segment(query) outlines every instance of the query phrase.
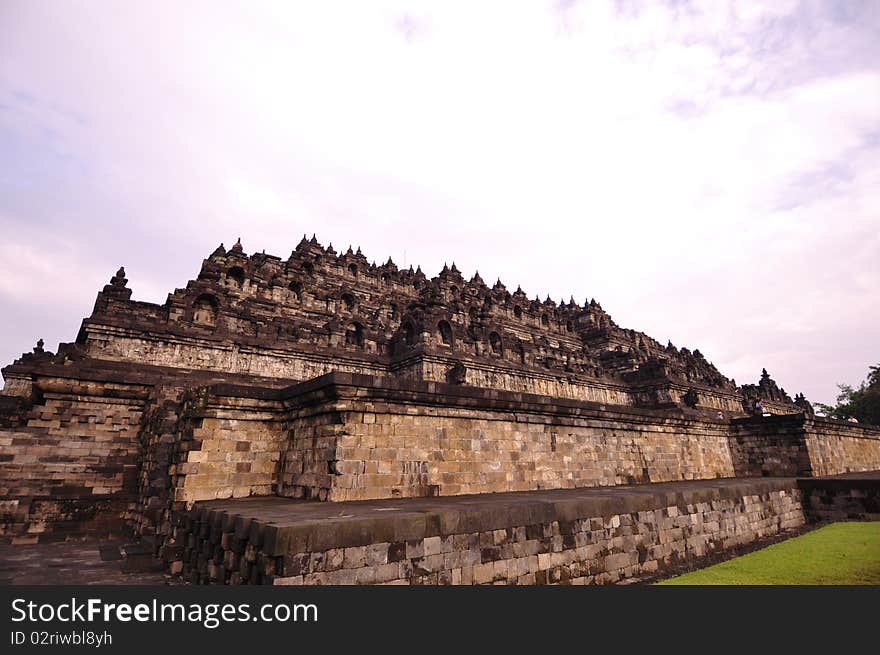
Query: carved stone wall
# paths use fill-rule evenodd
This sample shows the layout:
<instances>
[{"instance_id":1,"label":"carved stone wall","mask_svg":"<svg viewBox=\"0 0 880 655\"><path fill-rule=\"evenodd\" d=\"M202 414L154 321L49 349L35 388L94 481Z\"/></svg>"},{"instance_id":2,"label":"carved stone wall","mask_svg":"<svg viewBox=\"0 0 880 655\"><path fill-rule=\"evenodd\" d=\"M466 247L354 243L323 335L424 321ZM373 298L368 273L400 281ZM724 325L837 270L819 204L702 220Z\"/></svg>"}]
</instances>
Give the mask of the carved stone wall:
<instances>
[{"instance_id":1,"label":"carved stone wall","mask_svg":"<svg viewBox=\"0 0 880 655\"><path fill-rule=\"evenodd\" d=\"M739 389L697 351L662 344L642 333L619 327L594 299L583 303L531 299L519 288L511 294L500 281L490 287L476 274L468 280L452 265L430 280L419 269L399 270L391 260L378 266L358 251L340 253L305 238L286 260L262 253L247 256L239 243L227 251L222 245L203 262L198 277L170 294L163 305L135 301L122 268L98 295L93 312L84 320L75 343L61 345L56 356L40 347L4 369L6 395L28 396L35 368L82 360L216 373L257 376L272 380L304 381L334 371L445 381L455 368L459 382L477 386L599 402L646 407L682 406L685 397L697 399L688 406L727 416L741 414L751 398L763 397L775 412L798 412L796 405L765 373L758 385Z\"/></svg>"}]
</instances>

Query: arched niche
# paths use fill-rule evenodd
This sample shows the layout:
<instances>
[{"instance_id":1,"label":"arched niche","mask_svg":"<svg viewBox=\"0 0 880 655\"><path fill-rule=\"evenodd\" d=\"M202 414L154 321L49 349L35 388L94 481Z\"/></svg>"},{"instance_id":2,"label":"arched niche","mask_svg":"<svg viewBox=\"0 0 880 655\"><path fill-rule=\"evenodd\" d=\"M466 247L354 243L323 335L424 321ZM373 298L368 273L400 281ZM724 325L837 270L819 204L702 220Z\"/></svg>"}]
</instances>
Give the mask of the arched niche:
<instances>
[{"instance_id":1,"label":"arched niche","mask_svg":"<svg viewBox=\"0 0 880 655\"><path fill-rule=\"evenodd\" d=\"M489 334L489 344L491 353L499 356L503 354L503 344L501 336L496 332L494 331Z\"/></svg>"},{"instance_id":2,"label":"arched niche","mask_svg":"<svg viewBox=\"0 0 880 655\"><path fill-rule=\"evenodd\" d=\"M453 346L453 332L451 324L445 320L440 320L437 327L441 343L448 346Z\"/></svg>"},{"instance_id":3,"label":"arched niche","mask_svg":"<svg viewBox=\"0 0 880 655\"><path fill-rule=\"evenodd\" d=\"M364 333L362 325L357 322L352 322L347 326L345 334L345 342L347 346L364 347Z\"/></svg>"},{"instance_id":4,"label":"arched niche","mask_svg":"<svg viewBox=\"0 0 880 655\"><path fill-rule=\"evenodd\" d=\"M197 324L211 326L216 325L218 311L219 305L217 300L213 295L205 293L198 296L195 301L193 307L193 321Z\"/></svg>"},{"instance_id":5,"label":"arched niche","mask_svg":"<svg viewBox=\"0 0 880 655\"><path fill-rule=\"evenodd\" d=\"M226 276L228 284L240 288L244 285L245 273L243 268L239 266L233 266L227 270Z\"/></svg>"},{"instance_id":6,"label":"arched niche","mask_svg":"<svg viewBox=\"0 0 880 655\"><path fill-rule=\"evenodd\" d=\"M405 345L410 346L415 344L416 335L415 328L411 321L406 321L401 325L401 329L403 334L403 338Z\"/></svg>"}]
</instances>

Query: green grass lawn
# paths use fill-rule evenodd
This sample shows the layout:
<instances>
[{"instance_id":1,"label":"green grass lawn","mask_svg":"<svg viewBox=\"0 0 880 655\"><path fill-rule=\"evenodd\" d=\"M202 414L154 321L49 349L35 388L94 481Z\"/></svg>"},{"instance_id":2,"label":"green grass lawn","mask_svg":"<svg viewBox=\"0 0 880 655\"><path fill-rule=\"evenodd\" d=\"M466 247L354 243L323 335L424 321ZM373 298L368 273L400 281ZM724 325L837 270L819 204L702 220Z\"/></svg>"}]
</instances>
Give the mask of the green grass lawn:
<instances>
[{"instance_id":1,"label":"green grass lawn","mask_svg":"<svg viewBox=\"0 0 880 655\"><path fill-rule=\"evenodd\" d=\"M710 567L658 582L662 585L831 585L880 584L880 522L840 522L825 526L808 533Z\"/></svg>"}]
</instances>

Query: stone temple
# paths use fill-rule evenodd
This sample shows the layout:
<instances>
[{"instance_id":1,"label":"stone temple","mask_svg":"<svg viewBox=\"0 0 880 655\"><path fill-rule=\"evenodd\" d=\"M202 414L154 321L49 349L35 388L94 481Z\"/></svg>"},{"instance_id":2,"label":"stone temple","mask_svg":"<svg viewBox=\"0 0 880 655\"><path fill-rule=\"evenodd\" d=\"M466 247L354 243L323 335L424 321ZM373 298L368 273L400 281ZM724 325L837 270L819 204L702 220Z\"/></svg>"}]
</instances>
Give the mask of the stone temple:
<instances>
[{"instance_id":1,"label":"stone temple","mask_svg":"<svg viewBox=\"0 0 880 655\"><path fill-rule=\"evenodd\" d=\"M802 394L793 399L764 372L757 384L737 386L701 354L617 325L598 303L531 299L521 290L463 277L453 264L430 279L421 270L370 263L360 250L341 253L305 237L287 259L220 246L203 262L198 276L160 305L133 300L123 268L104 287L74 340L49 353L42 344L1 370L5 381L0 402L0 541L30 543L119 535L138 536L176 572L195 582L308 583L397 582L613 582L713 556L832 514L874 515L877 491L827 477L880 469L880 429L816 417Z\"/></svg>"}]
</instances>

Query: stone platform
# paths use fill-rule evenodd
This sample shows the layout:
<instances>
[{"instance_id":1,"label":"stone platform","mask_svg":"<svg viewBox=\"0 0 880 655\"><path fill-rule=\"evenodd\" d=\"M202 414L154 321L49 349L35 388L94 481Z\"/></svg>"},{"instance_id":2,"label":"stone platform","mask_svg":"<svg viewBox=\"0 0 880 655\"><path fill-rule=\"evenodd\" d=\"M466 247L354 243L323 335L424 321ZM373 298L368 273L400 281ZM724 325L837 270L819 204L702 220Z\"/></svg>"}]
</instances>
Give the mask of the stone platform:
<instances>
[{"instance_id":1,"label":"stone platform","mask_svg":"<svg viewBox=\"0 0 880 655\"><path fill-rule=\"evenodd\" d=\"M260 583L266 584L429 583L640 583L722 560L807 530L820 522L838 520L877 520L880 516L880 471L815 478L722 479L620 487L330 503L263 497L198 503L190 513L179 517L182 541L163 550L178 575L171 576L150 556L150 544L119 540L0 546L0 584L107 584Z\"/></svg>"},{"instance_id":2,"label":"stone platform","mask_svg":"<svg viewBox=\"0 0 880 655\"><path fill-rule=\"evenodd\" d=\"M264 584L539 584L550 583L596 584L648 579L725 558L773 538L805 528L809 521L801 501L802 495L797 478L736 478L615 487L521 492L444 497L321 503L273 497L204 501L178 518L178 541L164 549L164 558L191 583Z\"/></svg>"}]
</instances>

